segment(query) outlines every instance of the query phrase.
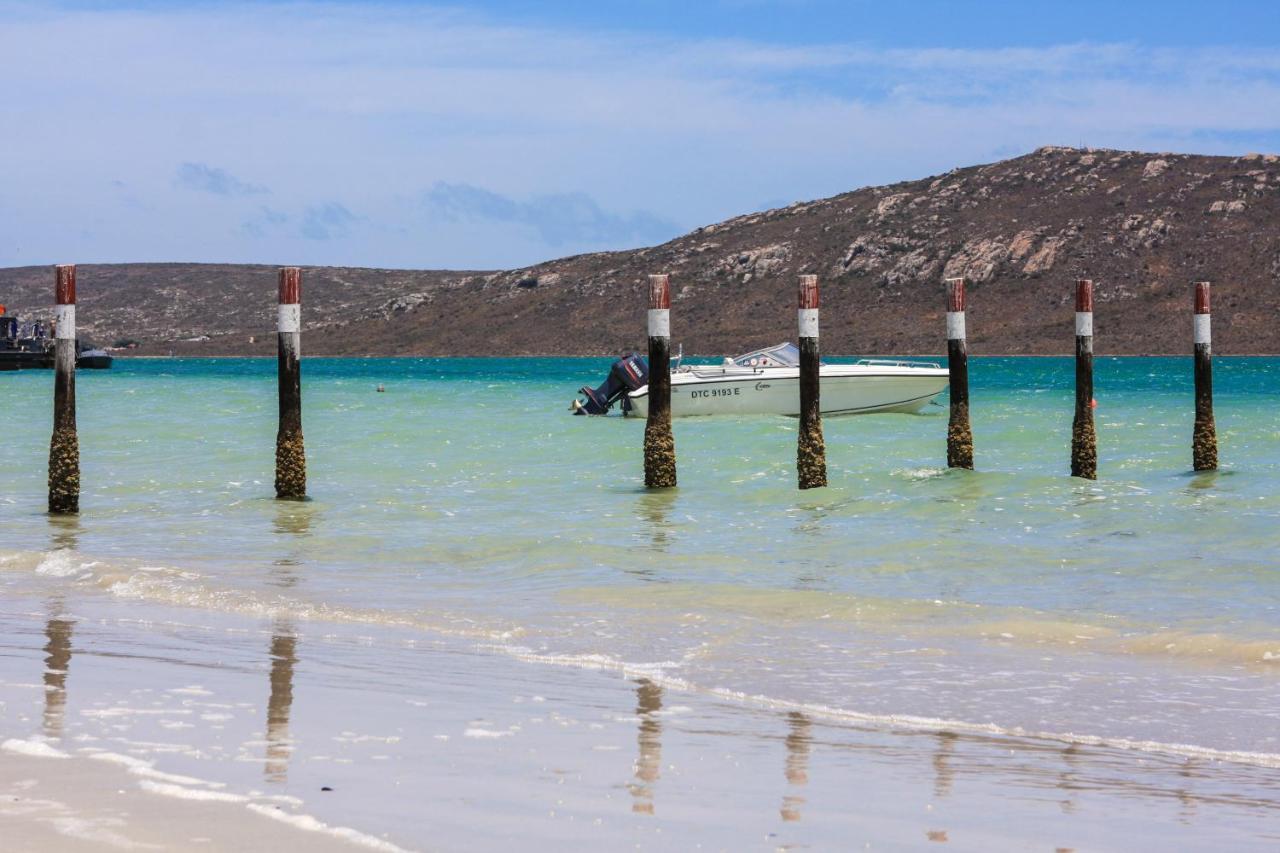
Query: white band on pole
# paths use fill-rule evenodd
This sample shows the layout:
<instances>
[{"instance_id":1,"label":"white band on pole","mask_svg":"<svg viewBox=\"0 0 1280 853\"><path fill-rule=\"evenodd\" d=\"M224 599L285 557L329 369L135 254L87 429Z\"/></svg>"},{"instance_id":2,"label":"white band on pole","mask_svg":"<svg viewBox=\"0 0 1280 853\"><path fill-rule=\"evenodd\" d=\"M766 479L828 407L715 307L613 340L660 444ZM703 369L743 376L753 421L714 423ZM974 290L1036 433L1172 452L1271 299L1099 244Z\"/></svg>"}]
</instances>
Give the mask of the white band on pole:
<instances>
[{"instance_id":1,"label":"white band on pole","mask_svg":"<svg viewBox=\"0 0 1280 853\"><path fill-rule=\"evenodd\" d=\"M798 317L799 337L804 338L819 338L819 309L809 308L802 308L798 310Z\"/></svg>"},{"instance_id":2,"label":"white band on pole","mask_svg":"<svg viewBox=\"0 0 1280 853\"><path fill-rule=\"evenodd\" d=\"M670 337L670 309L648 309L648 337Z\"/></svg>"},{"instance_id":3,"label":"white band on pole","mask_svg":"<svg viewBox=\"0 0 1280 853\"><path fill-rule=\"evenodd\" d=\"M965 312L961 311L957 312L947 312L946 323L947 321L947 340L964 340L966 336L966 331Z\"/></svg>"},{"instance_id":4,"label":"white band on pole","mask_svg":"<svg viewBox=\"0 0 1280 853\"><path fill-rule=\"evenodd\" d=\"M1211 344L1211 333L1210 314L1194 314L1194 344Z\"/></svg>"},{"instance_id":5,"label":"white band on pole","mask_svg":"<svg viewBox=\"0 0 1280 853\"><path fill-rule=\"evenodd\" d=\"M55 339L64 339L75 340L76 333L75 305L64 305L60 304L55 306L54 320L55 324Z\"/></svg>"},{"instance_id":6,"label":"white band on pole","mask_svg":"<svg viewBox=\"0 0 1280 853\"><path fill-rule=\"evenodd\" d=\"M1075 312L1075 321L1076 335L1092 337L1094 333L1093 330L1093 312Z\"/></svg>"},{"instance_id":7,"label":"white band on pole","mask_svg":"<svg viewBox=\"0 0 1280 853\"><path fill-rule=\"evenodd\" d=\"M278 332L285 333L296 333L301 331L301 305L296 304L278 304Z\"/></svg>"}]
</instances>

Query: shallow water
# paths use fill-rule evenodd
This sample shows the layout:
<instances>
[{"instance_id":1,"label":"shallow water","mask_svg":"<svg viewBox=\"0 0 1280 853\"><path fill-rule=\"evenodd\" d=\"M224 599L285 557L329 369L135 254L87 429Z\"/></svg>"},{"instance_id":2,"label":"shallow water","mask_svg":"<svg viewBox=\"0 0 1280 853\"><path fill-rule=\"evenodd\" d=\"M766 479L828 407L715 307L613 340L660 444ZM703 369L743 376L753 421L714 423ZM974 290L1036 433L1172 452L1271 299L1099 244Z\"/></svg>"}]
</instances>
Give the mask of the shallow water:
<instances>
[{"instance_id":1,"label":"shallow water","mask_svg":"<svg viewBox=\"0 0 1280 853\"><path fill-rule=\"evenodd\" d=\"M52 376L34 371L1 376L4 492L0 499L0 582L7 598L90 612L95 602L188 609L192 618L251 617L311 632L342 624L376 638L385 630L453 640L522 661L614 670L671 688L870 725L980 733L1011 733L1280 767L1280 421L1280 358L1215 360L1221 472L1190 475L1191 359L1098 359L1099 481L1068 478L1072 369L1068 359L977 359L970 362L977 473L944 470L946 410L828 419L825 426L831 489L802 493L794 489L795 422L781 417L677 420L680 488L656 495L641 489L640 421L569 417L566 406L578 385L600 381L609 361L585 359L314 359L303 364L310 502L280 504L271 498L275 405L274 360L120 360L111 372L81 372L77 384L84 488L79 519L51 519L43 513Z\"/></svg>"}]
</instances>

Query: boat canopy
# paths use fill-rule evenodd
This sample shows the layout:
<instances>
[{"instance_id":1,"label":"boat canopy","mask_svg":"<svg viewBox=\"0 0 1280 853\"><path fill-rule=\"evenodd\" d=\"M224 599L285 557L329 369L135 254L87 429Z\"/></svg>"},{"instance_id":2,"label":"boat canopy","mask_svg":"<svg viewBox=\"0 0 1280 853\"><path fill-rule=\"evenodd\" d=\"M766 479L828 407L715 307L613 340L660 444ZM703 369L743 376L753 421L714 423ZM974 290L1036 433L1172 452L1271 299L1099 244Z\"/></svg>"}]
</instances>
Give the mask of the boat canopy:
<instances>
[{"instance_id":1,"label":"boat canopy","mask_svg":"<svg viewBox=\"0 0 1280 853\"><path fill-rule=\"evenodd\" d=\"M798 367L800 362L800 353L796 345L788 342L757 350L740 356L732 360L733 364L744 367Z\"/></svg>"}]
</instances>

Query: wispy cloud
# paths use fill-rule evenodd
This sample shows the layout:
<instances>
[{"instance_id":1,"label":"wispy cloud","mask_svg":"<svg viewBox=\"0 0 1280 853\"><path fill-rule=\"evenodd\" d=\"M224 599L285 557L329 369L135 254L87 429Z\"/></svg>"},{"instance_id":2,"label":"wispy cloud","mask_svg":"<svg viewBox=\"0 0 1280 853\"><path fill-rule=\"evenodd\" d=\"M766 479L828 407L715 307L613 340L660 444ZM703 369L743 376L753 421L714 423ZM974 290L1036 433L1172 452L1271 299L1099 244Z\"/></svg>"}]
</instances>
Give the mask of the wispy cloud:
<instances>
[{"instance_id":1,"label":"wispy cloud","mask_svg":"<svg viewBox=\"0 0 1280 853\"><path fill-rule=\"evenodd\" d=\"M261 238L267 236L269 231L288 222L290 218L287 214L262 205L252 216L243 219L240 226L241 233L254 238Z\"/></svg>"},{"instance_id":2,"label":"wispy cloud","mask_svg":"<svg viewBox=\"0 0 1280 853\"><path fill-rule=\"evenodd\" d=\"M0 0L0 76L12 122L0 147L0 263L82 258L256 260L267 250L301 262L487 268L527 264L559 253L622 248L663 240L679 230L753 210L761 199L804 199L929 174L1054 143L1219 153L1280 149L1280 53L1215 44L1176 50L1132 42L924 49L827 43L807 45L518 25L459 9L399 3L138 4L131 7L53 6ZM141 204L125 209L103 171L125 182ZM56 204L49 187L76 187L76 205ZM77 115L77 135L46 133L69 115ZM259 207L267 196L290 220L274 223ZM93 239L69 238L92 225Z\"/></svg>"},{"instance_id":3,"label":"wispy cloud","mask_svg":"<svg viewBox=\"0 0 1280 853\"><path fill-rule=\"evenodd\" d=\"M472 185L437 182L423 197L424 206L435 216L452 221L469 220L517 223L534 229L549 246L558 247L568 244L627 244L635 242L662 242L678 235L682 229L674 223L647 212L615 213L604 210L589 196L583 193L561 193L538 195L527 201L519 201Z\"/></svg>"},{"instance_id":4,"label":"wispy cloud","mask_svg":"<svg viewBox=\"0 0 1280 853\"><path fill-rule=\"evenodd\" d=\"M246 196L267 193L268 189L264 186L243 181L221 168L213 167L203 163L185 162L178 167L175 178L175 184L183 188L225 196Z\"/></svg>"},{"instance_id":5,"label":"wispy cloud","mask_svg":"<svg viewBox=\"0 0 1280 853\"><path fill-rule=\"evenodd\" d=\"M303 216L300 229L301 235L310 240L325 242L347 236L351 226L361 219L341 204L333 201L322 204L308 207Z\"/></svg>"}]
</instances>

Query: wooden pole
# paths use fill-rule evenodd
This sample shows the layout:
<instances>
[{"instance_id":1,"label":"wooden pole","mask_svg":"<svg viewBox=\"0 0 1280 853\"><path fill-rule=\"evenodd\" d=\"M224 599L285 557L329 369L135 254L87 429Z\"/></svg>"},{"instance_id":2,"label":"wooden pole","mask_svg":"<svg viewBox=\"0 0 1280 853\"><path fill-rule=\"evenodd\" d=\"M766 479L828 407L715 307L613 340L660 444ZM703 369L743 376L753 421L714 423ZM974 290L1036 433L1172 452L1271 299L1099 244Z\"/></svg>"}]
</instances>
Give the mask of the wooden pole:
<instances>
[{"instance_id":1,"label":"wooden pole","mask_svg":"<svg viewBox=\"0 0 1280 853\"><path fill-rule=\"evenodd\" d=\"M1082 280L1076 282L1076 361L1075 365L1076 381L1075 413L1072 433L1071 470L1072 476L1097 480L1097 459L1096 436L1093 413L1093 299L1092 280Z\"/></svg>"},{"instance_id":2,"label":"wooden pole","mask_svg":"<svg viewBox=\"0 0 1280 853\"><path fill-rule=\"evenodd\" d=\"M1195 283L1193 336L1194 347L1195 419L1193 433L1193 467L1195 471L1217 470L1218 464L1216 429L1213 408L1212 369L1210 314L1210 282L1204 281Z\"/></svg>"},{"instance_id":3,"label":"wooden pole","mask_svg":"<svg viewBox=\"0 0 1280 853\"><path fill-rule=\"evenodd\" d=\"M819 316L819 291L817 275L800 275L799 280L798 318L800 361L799 383L800 403L797 457L798 485L801 490L827 486L825 446L822 428L820 399Z\"/></svg>"},{"instance_id":4,"label":"wooden pole","mask_svg":"<svg viewBox=\"0 0 1280 853\"><path fill-rule=\"evenodd\" d=\"M54 416L48 466L48 509L51 514L72 514L79 512L80 478L78 436L76 424L75 373L76 365L76 265L57 265L56 270Z\"/></svg>"},{"instance_id":5,"label":"wooden pole","mask_svg":"<svg viewBox=\"0 0 1280 853\"><path fill-rule=\"evenodd\" d=\"M947 310L947 333L950 403L947 443L947 463L949 468L958 468L970 470L974 468L974 454L969 412L969 386L967 370L967 350L965 317L966 305L965 278L955 278L946 280Z\"/></svg>"},{"instance_id":6,"label":"wooden pole","mask_svg":"<svg viewBox=\"0 0 1280 853\"><path fill-rule=\"evenodd\" d=\"M645 486L651 488L669 488L677 485L676 453L671 425L670 394L670 333L669 329L670 299L669 275L649 275L648 344L649 382L648 411L644 436L644 462Z\"/></svg>"},{"instance_id":7,"label":"wooden pole","mask_svg":"<svg viewBox=\"0 0 1280 853\"><path fill-rule=\"evenodd\" d=\"M278 499L303 499L306 494L306 462L301 420L300 346L300 318L301 270L297 267L286 267L279 270L278 309L278 374L279 420L276 448L275 486Z\"/></svg>"}]
</instances>

